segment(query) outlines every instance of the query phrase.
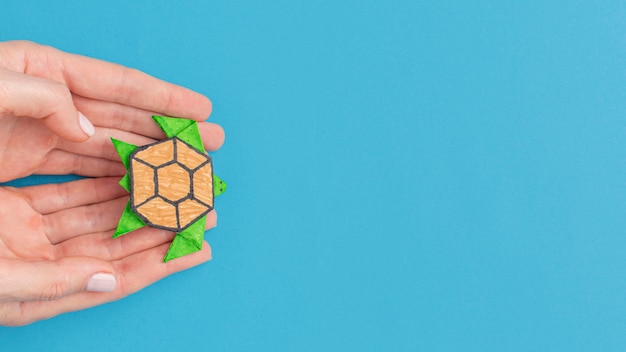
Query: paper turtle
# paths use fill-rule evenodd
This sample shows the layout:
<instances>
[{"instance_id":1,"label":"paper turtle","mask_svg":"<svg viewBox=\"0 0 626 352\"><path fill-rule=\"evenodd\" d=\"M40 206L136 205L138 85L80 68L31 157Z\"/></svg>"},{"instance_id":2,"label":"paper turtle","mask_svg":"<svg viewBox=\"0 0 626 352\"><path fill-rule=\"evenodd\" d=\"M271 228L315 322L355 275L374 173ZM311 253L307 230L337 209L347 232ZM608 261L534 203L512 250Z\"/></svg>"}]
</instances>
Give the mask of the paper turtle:
<instances>
[{"instance_id":1,"label":"paper turtle","mask_svg":"<svg viewBox=\"0 0 626 352\"><path fill-rule=\"evenodd\" d=\"M226 187L225 183L213 173L212 159L205 151L196 122L191 120L160 116L152 117L166 135L168 139L140 147L111 138L113 143L123 163L128 171L119 184L130 192L130 199L123 213L113 237L119 237L144 226L148 226L176 232L175 237L165 257L164 262L201 250L206 222L206 216L214 207L214 197L224 192Z\"/></svg>"}]
</instances>

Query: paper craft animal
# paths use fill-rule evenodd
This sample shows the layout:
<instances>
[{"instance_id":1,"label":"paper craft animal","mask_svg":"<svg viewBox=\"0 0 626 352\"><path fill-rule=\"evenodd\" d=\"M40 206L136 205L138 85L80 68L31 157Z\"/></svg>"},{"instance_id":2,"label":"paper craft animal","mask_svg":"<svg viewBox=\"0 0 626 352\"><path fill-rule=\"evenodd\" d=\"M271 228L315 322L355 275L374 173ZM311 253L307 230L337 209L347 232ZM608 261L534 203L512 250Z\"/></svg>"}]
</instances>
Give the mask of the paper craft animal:
<instances>
[{"instance_id":1,"label":"paper craft animal","mask_svg":"<svg viewBox=\"0 0 626 352\"><path fill-rule=\"evenodd\" d=\"M206 214L214 209L214 198L225 191L226 185L220 178L213 174L213 166L211 157L205 151L196 122L191 120L160 116L152 117L166 135L168 139L140 147L111 138L113 143L123 163L128 171L120 181L120 185L130 192L130 199L123 213L113 237L119 237L144 226L148 226L176 232L175 237L165 257L164 262L201 250L203 241L206 222Z\"/></svg>"}]
</instances>

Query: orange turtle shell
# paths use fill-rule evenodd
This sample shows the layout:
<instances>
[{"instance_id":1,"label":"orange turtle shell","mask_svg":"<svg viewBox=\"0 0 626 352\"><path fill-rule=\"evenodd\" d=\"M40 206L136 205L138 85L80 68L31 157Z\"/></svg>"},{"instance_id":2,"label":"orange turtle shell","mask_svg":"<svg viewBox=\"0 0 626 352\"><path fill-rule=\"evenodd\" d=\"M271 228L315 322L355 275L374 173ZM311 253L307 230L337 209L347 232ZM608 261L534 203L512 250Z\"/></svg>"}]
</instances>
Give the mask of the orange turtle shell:
<instances>
[{"instance_id":1,"label":"orange turtle shell","mask_svg":"<svg viewBox=\"0 0 626 352\"><path fill-rule=\"evenodd\" d=\"M174 137L169 139L138 148L131 154L129 171L130 179L130 205L134 212L149 226L176 232L180 232L211 211L214 203L212 159L206 154L200 152L178 138Z\"/></svg>"}]
</instances>

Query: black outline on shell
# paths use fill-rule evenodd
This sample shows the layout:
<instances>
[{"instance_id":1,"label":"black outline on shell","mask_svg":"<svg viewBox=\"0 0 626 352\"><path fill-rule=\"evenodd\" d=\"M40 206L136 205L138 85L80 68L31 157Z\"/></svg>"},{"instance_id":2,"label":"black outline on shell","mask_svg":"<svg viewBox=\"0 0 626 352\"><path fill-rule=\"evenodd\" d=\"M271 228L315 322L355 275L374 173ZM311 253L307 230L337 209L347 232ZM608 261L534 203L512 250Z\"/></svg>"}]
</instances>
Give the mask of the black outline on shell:
<instances>
[{"instance_id":1,"label":"black outline on shell","mask_svg":"<svg viewBox=\"0 0 626 352\"><path fill-rule=\"evenodd\" d=\"M129 157L129 166L128 170L130 187L130 206L132 210L146 225L151 227L179 233L183 231L199 220L215 208L193 197L193 174L199 169L209 163L212 165L212 157L200 151L177 137L167 139L136 148ZM155 167L140 159L135 159L136 161L152 168L154 172L154 195L150 197L136 207L134 205L133 187L134 181L132 166L132 161L137 153L149 148L159 144L172 140L174 145L174 159ZM158 195L158 179L156 169L176 163L189 173L190 181L190 189L188 195L175 202L173 202L163 197ZM157 197L174 206L176 210L176 216L178 227L174 228L154 224L147 218L138 212L137 208L149 201ZM180 222L177 204L188 199L191 199L207 207L208 209L188 223L185 227L180 227ZM190 169L176 160L177 156L177 142L183 143L191 149L207 158L208 159L193 169ZM213 182L214 176L213 171L213 167L211 167L211 182ZM215 190L212 184L212 192L211 197L214 199Z\"/></svg>"}]
</instances>

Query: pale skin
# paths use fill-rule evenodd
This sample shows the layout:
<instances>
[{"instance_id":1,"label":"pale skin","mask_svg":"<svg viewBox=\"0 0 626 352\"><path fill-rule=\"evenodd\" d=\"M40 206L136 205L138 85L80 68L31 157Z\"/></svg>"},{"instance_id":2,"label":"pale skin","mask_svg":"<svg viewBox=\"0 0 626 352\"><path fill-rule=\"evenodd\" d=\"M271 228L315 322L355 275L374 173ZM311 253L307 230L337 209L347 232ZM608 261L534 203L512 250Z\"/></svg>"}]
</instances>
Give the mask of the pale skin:
<instances>
[{"instance_id":1,"label":"pale skin","mask_svg":"<svg viewBox=\"0 0 626 352\"><path fill-rule=\"evenodd\" d=\"M0 325L12 326L23 325L64 313L83 309L123 298L173 273L193 267L211 259L211 249L205 241L202 251L164 263L163 259L174 233L146 227L114 240L112 235L129 196L117 183L126 171L110 141L112 137L137 145L144 145L165 137L150 117L154 114L185 117L197 120L205 146L210 152L218 149L224 143L224 133L219 125L203 122L212 110L210 99L188 89L162 81L138 71L118 65L67 53L33 43L20 41L0 43L0 182L35 174L80 174L91 178L58 185L45 185L21 188L0 187ZM113 285L94 293L90 279L101 274L114 278ZM208 215L207 228L214 227L217 219L214 211ZM80 123L79 112L92 122Z\"/></svg>"}]
</instances>

